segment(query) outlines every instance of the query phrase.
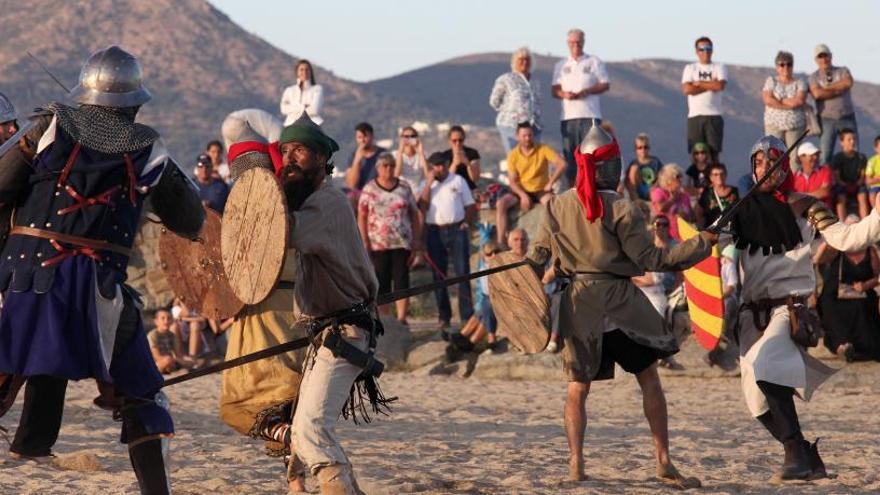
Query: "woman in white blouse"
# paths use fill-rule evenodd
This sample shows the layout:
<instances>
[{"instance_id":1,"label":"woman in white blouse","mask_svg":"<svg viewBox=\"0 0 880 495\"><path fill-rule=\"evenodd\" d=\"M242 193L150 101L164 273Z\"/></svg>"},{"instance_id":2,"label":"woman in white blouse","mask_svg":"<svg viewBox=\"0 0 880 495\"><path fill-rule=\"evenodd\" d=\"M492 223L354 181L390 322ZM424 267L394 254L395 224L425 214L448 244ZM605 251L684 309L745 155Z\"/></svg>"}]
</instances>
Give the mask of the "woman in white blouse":
<instances>
[{"instance_id":1,"label":"woman in white blouse","mask_svg":"<svg viewBox=\"0 0 880 495\"><path fill-rule=\"evenodd\" d=\"M513 52L511 59L511 71L500 76L495 81L490 97L490 106L497 111L496 125L498 130L506 153L510 152L517 144L516 133L517 125L524 122L530 123L534 131L534 141L539 143L542 128L540 116L540 104L539 99L540 89L536 80L531 79L532 56L528 48L523 47Z\"/></svg>"},{"instance_id":2,"label":"woman in white blouse","mask_svg":"<svg viewBox=\"0 0 880 495\"><path fill-rule=\"evenodd\" d=\"M290 125L305 111L314 122L319 125L323 124L322 111L324 98L323 87L315 82L314 72L310 63L307 59L302 59L296 64L297 83L286 88L283 93L280 105L281 112L285 117L284 126Z\"/></svg>"}]
</instances>

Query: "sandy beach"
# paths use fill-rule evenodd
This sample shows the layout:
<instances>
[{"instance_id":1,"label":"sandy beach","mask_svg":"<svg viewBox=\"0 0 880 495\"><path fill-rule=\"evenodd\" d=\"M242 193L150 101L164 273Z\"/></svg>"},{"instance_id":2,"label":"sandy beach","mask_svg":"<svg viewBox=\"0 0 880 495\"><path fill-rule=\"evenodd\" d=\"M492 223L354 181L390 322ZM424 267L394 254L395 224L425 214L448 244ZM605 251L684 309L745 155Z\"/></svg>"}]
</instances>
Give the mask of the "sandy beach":
<instances>
[{"instance_id":1,"label":"sandy beach","mask_svg":"<svg viewBox=\"0 0 880 495\"><path fill-rule=\"evenodd\" d=\"M385 391L400 398L392 417L381 417L368 425L342 424L339 431L363 488L370 494L407 493L432 494L460 493L555 494L672 492L653 480L654 460L648 429L641 411L641 396L634 378L619 371L616 381L595 383L588 407L590 418L586 443L588 481L576 485L565 481L567 452L561 418L565 385L560 381L519 381L434 375L423 372L389 372L382 378ZM880 423L877 412L880 372L878 364L850 364L836 375L814 400L800 409L807 437L822 436L822 452L833 479L776 487L766 482L781 461L781 450L746 412L736 377L663 376L669 405L673 457L683 473L703 479L702 493L880 493ZM280 460L264 457L260 444L237 435L216 417L220 378L215 375L168 388L178 432L173 442L172 478L176 494L286 494ZM136 493L137 488L124 447L117 443L119 428L108 413L93 406L94 383L87 381L71 384L54 467L9 459L5 442L0 453L0 494ZM20 401L0 423L12 430L20 413Z\"/></svg>"}]
</instances>

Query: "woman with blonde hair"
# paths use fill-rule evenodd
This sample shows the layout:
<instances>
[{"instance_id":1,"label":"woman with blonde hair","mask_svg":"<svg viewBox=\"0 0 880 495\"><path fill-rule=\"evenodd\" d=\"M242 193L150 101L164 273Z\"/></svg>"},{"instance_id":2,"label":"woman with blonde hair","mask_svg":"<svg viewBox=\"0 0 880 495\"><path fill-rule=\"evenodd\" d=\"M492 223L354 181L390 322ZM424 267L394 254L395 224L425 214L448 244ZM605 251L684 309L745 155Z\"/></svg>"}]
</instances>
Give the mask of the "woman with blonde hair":
<instances>
[{"instance_id":1,"label":"woman with blonde hair","mask_svg":"<svg viewBox=\"0 0 880 495\"><path fill-rule=\"evenodd\" d=\"M522 47L513 52L511 59L511 72L503 74L496 79L490 96L489 103L498 113L496 119L496 123L506 155L517 145L516 135L517 125L526 122L530 124L534 130L535 141L539 143L542 127L540 116L540 103L539 99L540 89L537 80L531 79L532 57L528 48Z\"/></svg>"},{"instance_id":2,"label":"woman with blonde hair","mask_svg":"<svg viewBox=\"0 0 880 495\"><path fill-rule=\"evenodd\" d=\"M653 215L665 215L670 221L670 233L673 238L680 239L676 217L679 216L690 222L694 222L694 213L691 207L690 198L686 193L682 185L683 170L676 164L671 163L662 167L658 173L657 184L651 191L650 195Z\"/></svg>"}]
</instances>

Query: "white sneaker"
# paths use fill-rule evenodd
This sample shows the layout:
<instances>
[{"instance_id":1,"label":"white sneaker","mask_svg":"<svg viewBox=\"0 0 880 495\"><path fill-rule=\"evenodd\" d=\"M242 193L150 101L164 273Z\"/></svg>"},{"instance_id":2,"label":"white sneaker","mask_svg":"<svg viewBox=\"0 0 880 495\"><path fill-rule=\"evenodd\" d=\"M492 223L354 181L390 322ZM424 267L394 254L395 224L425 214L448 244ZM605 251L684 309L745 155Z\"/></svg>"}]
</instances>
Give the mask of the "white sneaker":
<instances>
[{"instance_id":1,"label":"white sneaker","mask_svg":"<svg viewBox=\"0 0 880 495\"><path fill-rule=\"evenodd\" d=\"M556 342L554 341L550 341L547 345L545 349L545 352L554 353L557 351L558 347Z\"/></svg>"}]
</instances>

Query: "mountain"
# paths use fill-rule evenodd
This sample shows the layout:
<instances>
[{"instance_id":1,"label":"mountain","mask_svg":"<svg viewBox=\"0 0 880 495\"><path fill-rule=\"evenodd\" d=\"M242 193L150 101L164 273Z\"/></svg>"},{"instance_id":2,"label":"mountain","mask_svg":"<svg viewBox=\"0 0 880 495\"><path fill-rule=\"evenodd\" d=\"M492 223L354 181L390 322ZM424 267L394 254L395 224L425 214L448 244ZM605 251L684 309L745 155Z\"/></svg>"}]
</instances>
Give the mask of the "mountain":
<instances>
[{"instance_id":1,"label":"mountain","mask_svg":"<svg viewBox=\"0 0 880 495\"><path fill-rule=\"evenodd\" d=\"M25 52L29 50L70 88L76 84L81 65L92 51L116 43L136 55L143 65L146 85L155 98L140 111L139 120L156 128L163 136L174 156L184 164L192 164L208 140L219 138L219 126L226 114L237 109L255 107L277 113L282 89L294 80L294 65L297 59L245 30L204 0L100 0L86 1L34 0L30 1L0 0L0 23L3 27L3 41L0 45L0 90L12 99L20 114L26 115L33 107L64 98L64 91L52 81ZM376 94L363 85L346 80L321 67L315 67L316 77L327 89L326 116L328 131L344 143L351 140L354 124L365 119L380 122L389 130L417 118L432 118L432 112ZM302 53L309 53L309 46L302 46Z\"/></svg>"},{"instance_id":2,"label":"mountain","mask_svg":"<svg viewBox=\"0 0 880 495\"><path fill-rule=\"evenodd\" d=\"M640 131L651 135L652 152L667 162L676 162L685 166L689 163L686 151L686 100L680 89L680 77L686 62L662 59L645 59L628 62L612 62L607 64L612 87L601 99L603 116L613 124L620 137L625 158L633 157L632 140ZM388 78L367 83L367 87L379 94L393 95L396 100L441 112L446 120L466 122L489 127L494 126L495 112L487 103L495 78L509 70L510 55L505 53L487 53L459 57ZM773 67L750 67L731 65L728 69L730 79L725 92L725 134L723 160L740 175L747 170L746 155L750 146L763 132L763 104L761 98L761 89L766 77L774 73ZM559 147L559 102L552 98L550 91L553 67L558 58L533 54L533 76L540 84L545 140ZM880 129L880 85L857 82L853 92L863 151L870 152L873 140ZM501 151L499 142L486 142L490 156L500 157Z\"/></svg>"}]
</instances>

